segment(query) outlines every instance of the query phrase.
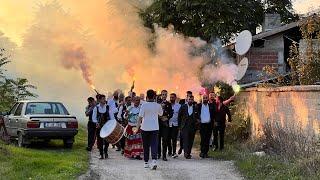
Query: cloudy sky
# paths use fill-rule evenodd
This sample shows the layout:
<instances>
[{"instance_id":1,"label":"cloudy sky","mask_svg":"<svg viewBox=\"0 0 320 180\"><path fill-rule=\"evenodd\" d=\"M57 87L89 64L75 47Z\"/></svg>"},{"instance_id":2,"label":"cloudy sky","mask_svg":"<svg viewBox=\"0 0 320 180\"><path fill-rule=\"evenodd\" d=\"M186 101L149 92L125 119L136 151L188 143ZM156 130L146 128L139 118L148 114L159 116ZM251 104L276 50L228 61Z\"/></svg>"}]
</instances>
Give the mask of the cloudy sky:
<instances>
[{"instance_id":1,"label":"cloudy sky","mask_svg":"<svg viewBox=\"0 0 320 180\"><path fill-rule=\"evenodd\" d=\"M110 92L116 88L126 89L130 88L133 79L137 79L136 87L138 92L150 87L158 90L164 88L183 94L188 87L196 91L199 85L198 80L189 77L195 77L197 72L193 68L200 64L189 58L185 51L189 45L182 37L171 37L170 32L159 29L158 33L162 38L157 39L157 56L153 56L148 50L146 43L150 36L150 32L143 27L134 7L142 7L148 4L151 0L96 0L84 1L66 0L0 0L0 47L5 47L13 62L8 65L8 75L14 77L27 77L30 82L38 87L37 92L40 99L63 101L71 112L79 117L83 116L82 111L86 103L86 97L93 94L92 90L88 84L94 84L98 90L104 93ZM294 9L299 13L304 13L319 8L320 0L295 0ZM170 81L179 82L174 85L167 85ZM149 72L147 66L154 67ZM177 61L172 61L173 57Z\"/></svg>"}]
</instances>

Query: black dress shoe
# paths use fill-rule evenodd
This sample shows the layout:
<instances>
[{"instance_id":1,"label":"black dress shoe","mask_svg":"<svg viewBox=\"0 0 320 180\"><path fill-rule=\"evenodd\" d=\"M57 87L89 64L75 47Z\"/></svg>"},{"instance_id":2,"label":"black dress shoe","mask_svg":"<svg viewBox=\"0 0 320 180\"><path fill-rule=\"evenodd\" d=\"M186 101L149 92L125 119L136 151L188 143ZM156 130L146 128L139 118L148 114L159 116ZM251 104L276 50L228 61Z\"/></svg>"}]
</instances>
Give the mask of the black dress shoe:
<instances>
[{"instance_id":1,"label":"black dress shoe","mask_svg":"<svg viewBox=\"0 0 320 180\"><path fill-rule=\"evenodd\" d=\"M101 154L99 159L101 160L104 159L104 158L103 154Z\"/></svg>"},{"instance_id":2,"label":"black dress shoe","mask_svg":"<svg viewBox=\"0 0 320 180\"><path fill-rule=\"evenodd\" d=\"M204 154L202 152L201 154L200 152L199 157L204 158Z\"/></svg>"},{"instance_id":3,"label":"black dress shoe","mask_svg":"<svg viewBox=\"0 0 320 180\"><path fill-rule=\"evenodd\" d=\"M121 151L121 148L117 148L116 151Z\"/></svg>"},{"instance_id":4,"label":"black dress shoe","mask_svg":"<svg viewBox=\"0 0 320 180\"><path fill-rule=\"evenodd\" d=\"M185 156L186 159L191 159L192 156L190 155Z\"/></svg>"},{"instance_id":5,"label":"black dress shoe","mask_svg":"<svg viewBox=\"0 0 320 180\"><path fill-rule=\"evenodd\" d=\"M105 153L105 159L109 158L108 157L108 153Z\"/></svg>"},{"instance_id":6,"label":"black dress shoe","mask_svg":"<svg viewBox=\"0 0 320 180\"><path fill-rule=\"evenodd\" d=\"M204 158L209 158L208 154L204 154Z\"/></svg>"},{"instance_id":7,"label":"black dress shoe","mask_svg":"<svg viewBox=\"0 0 320 180\"><path fill-rule=\"evenodd\" d=\"M166 157L163 157L162 160L164 161L168 161Z\"/></svg>"},{"instance_id":8,"label":"black dress shoe","mask_svg":"<svg viewBox=\"0 0 320 180\"><path fill-rule=\"evenodd\" d=\"M182 152L182 149L179 149L178 152L179 156Z\"/></svg>"},{"instance_id":9,"label":"black dress shoe","mask_svg":"<svg viewBox=\"0 0 320 180\"><path fill-rule=\"evenodd\" d=\"M158 159L162 158L161 157L161 155L158 155Z\"/></svg>"}]
</instances>

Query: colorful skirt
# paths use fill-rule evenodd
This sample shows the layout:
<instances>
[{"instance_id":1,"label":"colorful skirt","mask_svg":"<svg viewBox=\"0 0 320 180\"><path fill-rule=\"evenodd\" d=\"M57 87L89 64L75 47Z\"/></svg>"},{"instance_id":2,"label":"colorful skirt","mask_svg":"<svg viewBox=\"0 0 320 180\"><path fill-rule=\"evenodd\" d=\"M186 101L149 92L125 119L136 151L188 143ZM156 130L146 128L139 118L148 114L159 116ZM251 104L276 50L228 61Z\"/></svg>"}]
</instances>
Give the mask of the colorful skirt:
<instances>
[{"instance_id":1,"label":"colorful skirt","mask_svg":"<svg viewBox=\"0 0 320 180\"><path fill-rule=\"evenodd\" d=\"M128 125L127 129L126 127L126 132L125 132L127 135L125 143L124 154L125 157L132 158L138 156L142 156L143 154L143 145L141 132L140 128L136 134L133 133L132 128L135 126Z\"/></svg>"}]
</instances>

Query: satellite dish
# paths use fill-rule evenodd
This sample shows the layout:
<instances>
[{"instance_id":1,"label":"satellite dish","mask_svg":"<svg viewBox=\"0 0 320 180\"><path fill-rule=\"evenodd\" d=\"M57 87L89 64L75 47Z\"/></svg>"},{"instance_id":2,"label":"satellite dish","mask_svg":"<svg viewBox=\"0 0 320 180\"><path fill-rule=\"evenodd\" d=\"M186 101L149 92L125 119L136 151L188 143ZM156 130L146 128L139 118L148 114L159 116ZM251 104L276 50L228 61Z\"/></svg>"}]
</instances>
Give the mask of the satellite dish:
<instances>
[{"instance_id":1,"label":"satellite dish","mask_svg":"<svg viewBox=\"0 0 320 180\"><path fill-rule=\"evenodd\" d=\"M252 35L250 31L246 30L242 31L236 38L236 42L235 47L236 52L238 55L242 55L246 54L249 50L251 46L252 42Z\"/></svg>"},{"instance_id":2,"label":"satellite dish","mask_svg":"<svg viewBox=\"0 0 320 180\"><path fill-rule=\"evenodd\" d=\"M236 76L236 80L238 80L238 81L242 79L244 76L248 68L249 62L248 63L248 58L244 57L240 62L238 65L238 71Z\"/></svg>"}]
</instances>

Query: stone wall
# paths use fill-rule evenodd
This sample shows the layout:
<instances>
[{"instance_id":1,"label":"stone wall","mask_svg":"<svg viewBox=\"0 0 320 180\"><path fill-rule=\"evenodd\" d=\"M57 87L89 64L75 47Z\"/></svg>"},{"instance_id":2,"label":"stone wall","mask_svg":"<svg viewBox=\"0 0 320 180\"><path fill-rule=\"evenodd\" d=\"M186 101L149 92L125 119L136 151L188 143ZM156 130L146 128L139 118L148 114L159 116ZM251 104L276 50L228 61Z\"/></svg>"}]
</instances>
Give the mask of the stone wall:
<instances>
[{"instance_id":1,"label":"stone wall","mask_svg":"<svg viewBox=\"0 0 320 180\"><path fill-rule=\"evenodd\" d=\"M237 97L236 101L243 109L247 115L251 118L253 135L256 136L260 135L261 133L263 123L269 120L276 122L283 126L290 124L296 126L301 126L307 130L315 130L316 133L319 134L320 128L320 85L312 85L310 86L296 86L272 88L249 88L241 92Z\"/></svg>"}]
</instances>

